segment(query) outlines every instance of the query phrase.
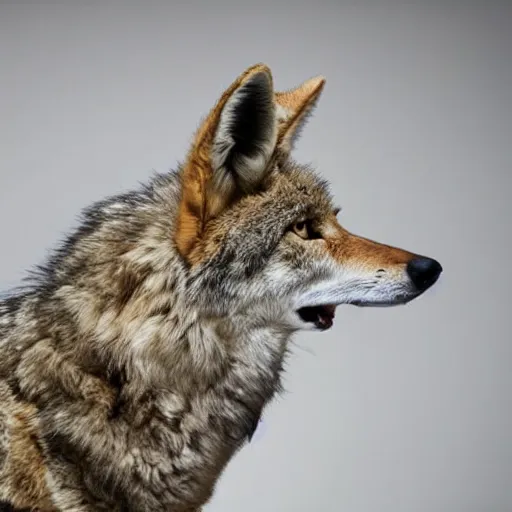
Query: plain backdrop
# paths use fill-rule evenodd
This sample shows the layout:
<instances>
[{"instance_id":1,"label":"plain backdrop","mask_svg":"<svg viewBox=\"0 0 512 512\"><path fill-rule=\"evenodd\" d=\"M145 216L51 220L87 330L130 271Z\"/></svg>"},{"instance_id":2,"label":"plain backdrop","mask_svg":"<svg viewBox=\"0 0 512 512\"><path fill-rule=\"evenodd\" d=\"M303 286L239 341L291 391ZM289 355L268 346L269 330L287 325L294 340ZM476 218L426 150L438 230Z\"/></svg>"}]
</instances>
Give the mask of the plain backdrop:
<instances>
[{"instance_id":1,"label":"plain backdrop","mask_svg":"<svg viewBox=\"0 0 512 512\"><path fill-rule=\"evenodd\" d=\"M78 212L93 200L136 186L154 170L164 171L183 158L198 122L234 78L247 67L261 61L272 67L276 89L287 89L318 73L327 76L325 92L294 153L297 160L313 163L329 179L342 210L341 223L358 234L440 259L445 271L436 287L406 307L387 309L340 308L332 331L298 336L285 378L286 393L266 411L262 432L229 465L206 512L314 511L333 512L510 512L512 508L512 355L510 329L511 233L510 216L512 129L512 4L505 2L359 2L198 2L20 1L0 4L0 289L13 287L75 223Z\"/></svg>"}]
</instances>

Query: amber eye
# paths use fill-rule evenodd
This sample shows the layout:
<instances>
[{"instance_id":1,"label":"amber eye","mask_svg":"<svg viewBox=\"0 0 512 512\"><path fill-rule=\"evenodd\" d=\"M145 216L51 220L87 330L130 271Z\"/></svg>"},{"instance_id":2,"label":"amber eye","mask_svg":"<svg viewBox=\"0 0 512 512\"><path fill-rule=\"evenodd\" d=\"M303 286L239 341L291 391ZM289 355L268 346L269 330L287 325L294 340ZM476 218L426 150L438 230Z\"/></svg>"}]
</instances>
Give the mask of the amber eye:
<instances>
[{"instance_id":1,"label":"amber eye","mask_svg":"<svg viewBox=\"0 0 512 512\"><path fill-rule=\"evenodd\" d=\"M301 221L296 223L292 226L292 231L297 235L304 239L309 239L307 225L305 221Z\"/></svg>"},{"instance_id":2,"label":"amber eye","mask_svg":"<svg viewBox=\"0 0 512 512\"><path fill-rule=\"evenodd\" d=\"M291 230L298 236L305 240L316 239L321 238L321 235L313 229L312 221L301 221L297 222L291 226Z\"/></svg>"}]
</instances>

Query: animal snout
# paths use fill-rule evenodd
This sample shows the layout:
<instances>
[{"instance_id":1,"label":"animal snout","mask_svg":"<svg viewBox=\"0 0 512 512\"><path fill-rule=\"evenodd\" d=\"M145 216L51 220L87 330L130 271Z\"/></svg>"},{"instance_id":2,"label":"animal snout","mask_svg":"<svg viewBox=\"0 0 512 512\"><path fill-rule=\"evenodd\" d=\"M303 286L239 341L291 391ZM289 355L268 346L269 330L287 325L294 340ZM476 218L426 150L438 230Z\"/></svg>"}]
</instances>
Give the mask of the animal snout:
<instances>
[{"instance_id":1,"label":"animal snout","mask_svg":"<svg viewBox=\"0 0 512 512\"><path fill-rule=\"evenodd\" d=\"M406 269L411 280L417 289L423 292L433 285L439 277L443 269L440 263L432 258L424 257L416 257L408 262Z\"/></svg>"}]
</instances>

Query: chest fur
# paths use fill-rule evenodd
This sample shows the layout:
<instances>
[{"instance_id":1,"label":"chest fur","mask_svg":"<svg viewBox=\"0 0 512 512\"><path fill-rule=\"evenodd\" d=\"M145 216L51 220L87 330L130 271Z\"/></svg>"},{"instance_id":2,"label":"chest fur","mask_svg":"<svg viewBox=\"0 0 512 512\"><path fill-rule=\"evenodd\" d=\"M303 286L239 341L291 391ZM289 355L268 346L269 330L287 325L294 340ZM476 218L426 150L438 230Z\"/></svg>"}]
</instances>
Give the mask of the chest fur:
<instances>
[{"instance_id":1,"label":"chest fur","mask_svg":"<svg viewBox=\"0 0 512 512\"><path fill-rule=\"evenodd\" d=\"M280 375L288 337L273 325L210 321L199 322L189 314L189 325L181 327L181 335L166 340L155 331L138 345L130 358L124 360L128 370L109 381L83 370L83 361L74 360L51 339L40 340L23 353L15 371L23 397L37 405L46 463L52 482L52 497L61 509L70 509L84 496L99 507L105 504L112 507L126 499L135 510L151 506L151 510L185 510L199 506L208 500L225 465L253 432L264 407L280 387Z\"/></svg>"}]
</instances>

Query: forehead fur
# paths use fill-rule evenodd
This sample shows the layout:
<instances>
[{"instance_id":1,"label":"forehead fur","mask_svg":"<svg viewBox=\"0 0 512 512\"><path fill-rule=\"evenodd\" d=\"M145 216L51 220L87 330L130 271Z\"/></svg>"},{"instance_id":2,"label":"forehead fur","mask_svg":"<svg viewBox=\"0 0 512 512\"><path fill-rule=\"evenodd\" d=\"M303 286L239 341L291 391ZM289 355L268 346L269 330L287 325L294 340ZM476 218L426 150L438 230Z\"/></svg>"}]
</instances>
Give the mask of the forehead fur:
<instances>
[{"instance_id":1,"label":"forehead fur","mask_svg":"<svg viewBox=\"0 0 512 512\"><path fill-rule=\"evenodd\" d=\"M290 160L277 171L269 175L269 182L264 184L279 197L289 197L297 201L303 207L305 216L320 216L330 214L333 208L332 201L332 197L328 181L320 176L312 167L299 164Z\"/></svg>"},{"instance_id":2,"label":"forehead fur","mask_svg":"<svg viewBox=\"0 0 512 512\"><path fill-rule=\"evenodd\" d=\"M256 222L262 218L261 212L264 212L265 225L280 226L281 230L288 227L290 223L308 219L319 218L331 214L333 209L332 198L328 181L319 176L315 170L308 166L299 164L290 160L269 174L262 183L259 192L243 197L240 201L217 218L212 224L217 230L234 225L239 225L242 217L249 217Z\"/></svg>"}]
</instances>

